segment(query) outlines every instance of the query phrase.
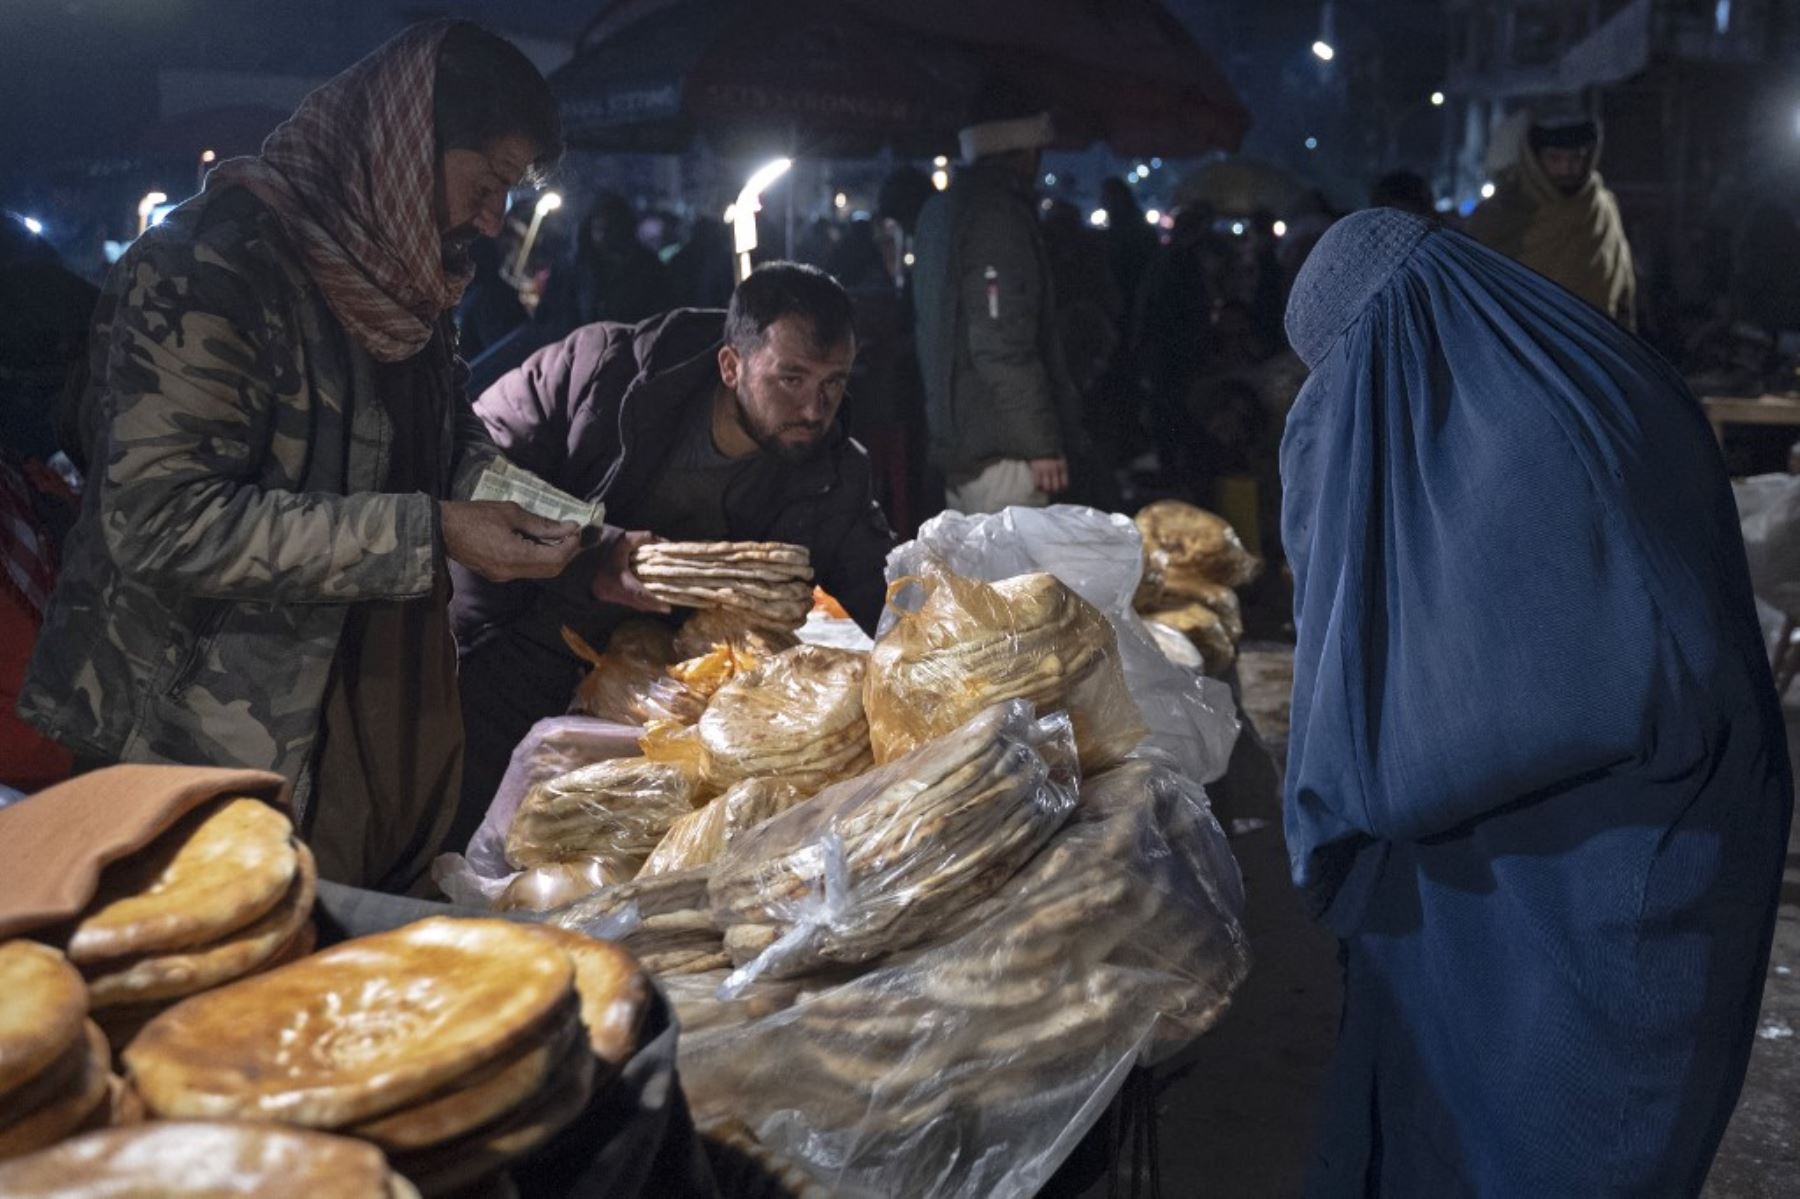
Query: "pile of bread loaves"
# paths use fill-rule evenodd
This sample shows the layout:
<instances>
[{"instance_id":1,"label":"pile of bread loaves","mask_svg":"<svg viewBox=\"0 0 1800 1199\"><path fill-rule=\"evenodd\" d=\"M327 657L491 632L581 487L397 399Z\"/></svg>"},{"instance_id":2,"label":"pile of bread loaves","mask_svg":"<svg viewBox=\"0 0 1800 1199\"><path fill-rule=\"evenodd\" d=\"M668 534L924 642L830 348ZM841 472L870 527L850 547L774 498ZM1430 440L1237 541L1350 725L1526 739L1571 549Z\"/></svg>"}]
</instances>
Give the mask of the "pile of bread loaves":
<instances>
[{"instance_id":1,"label":"pile of bread loaves","mask_svg":"<svg viewBox=\"0 0 1800 1199\"><path fill-rule=\"evenodd\" d=\"M0 1194L190 1194L221 1178L218 1193L398 1196L447 1194L497 1175L567 1127L637 1050L652 992L633 956L617 945L559 929L480 919L432 918L314 952L314 866L282 811L260 800L234 797L198 806L141 850L104 868L93 901L72 921L0 944Z\"/></svg>"},{"instance_id":2,"label":"pile of bread loaves","mask_svg":"<svg viewBox=\"0 0 1800 1199\"><path fill-rule=\"evenodd\" d=\"M1147 505L1134 518L1144 542L1144 573L1133 604L1156 633L1159 626L1185 637L1199 652L1206 673L1221 675L1232 667L1245 629L1237 589L1256 581L1264 563L1248 551L1232 525L1215 514L1180 501L1164 500Z\"/></svg>"}]
</instances>

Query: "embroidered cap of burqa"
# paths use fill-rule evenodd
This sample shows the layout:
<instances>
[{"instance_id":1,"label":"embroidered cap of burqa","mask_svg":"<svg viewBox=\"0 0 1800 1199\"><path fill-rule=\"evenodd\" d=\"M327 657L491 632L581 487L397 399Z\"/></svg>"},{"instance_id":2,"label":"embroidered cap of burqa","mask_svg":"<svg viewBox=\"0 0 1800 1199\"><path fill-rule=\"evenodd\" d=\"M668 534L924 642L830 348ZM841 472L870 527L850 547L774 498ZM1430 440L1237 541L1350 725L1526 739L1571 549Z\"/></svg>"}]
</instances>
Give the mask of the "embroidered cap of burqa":
<instances>
[{"instance_id":1,"label":"embroidered cap of burqa","mask_svg":"<svg viewBox=\"0 0 1800 1199\"><path fill-rule=\"evenodd\" d=\"M1752 1038L1793 802L1783 727L1757 626L1736 517L1720 458L1698 406L1664 361L1585 302L1465 236L1389 209L1341 220L1318 245L1296 283L1287 318L1290 341L1314 371L1291 413L1282 449L1284 542L1295 572L1298 640L1285 811L1293 874L1319 918L1345 941L1347 1007L1308 1186L1310 1195L1677 1195L1697 1192L1739 1090Z\"/></svg>"}]
</instances>

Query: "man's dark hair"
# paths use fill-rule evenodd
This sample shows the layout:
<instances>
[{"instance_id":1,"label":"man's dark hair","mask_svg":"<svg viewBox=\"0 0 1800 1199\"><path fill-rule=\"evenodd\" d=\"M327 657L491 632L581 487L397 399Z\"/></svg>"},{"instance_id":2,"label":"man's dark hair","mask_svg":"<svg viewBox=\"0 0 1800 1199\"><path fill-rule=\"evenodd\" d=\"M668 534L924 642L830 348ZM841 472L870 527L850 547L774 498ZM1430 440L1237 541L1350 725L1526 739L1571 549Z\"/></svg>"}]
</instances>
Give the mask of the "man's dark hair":
<instances>
[{"instance_id":1,"label":"man's dark hair","mask_svg":"<svg viewBox=\"0 0 1800 1199\"><path fill-rule=\"evenodd\" d=\"M794 262L771 262L757 268L733 291L725 322L725 342L746 355L763 345L769 328L778 320L799 315L809 323L814 347L823 351L842 344L853 335L854 308L848 293L834 277L818 268Z\"/></svg>"},{"instance_id":2,"label":"man's dark hair","mask_svg":"<svg viewBox=\"0 0 1800 1199\"><path fill-rule=\"evenodd\" d=\"M557 102L546 81L527 57L513 44L473 23L458 21L450 25L440 45L434 85L434 122L439 154L454 148L484 152L497 140L516 135L530 142L536 152L527 182L540 182L563 156L562 128Z\"/></svg>"},{"instance_id":3,"label":"man's dark hair","mask_svg":"<svg viewBox=\"0 0 1800 1199\"><path fill-rule=\"evenodd\" d=\"M1371 191L1370 203L1372 207L1389 207L1424 216L1432 216L1436 209L1430 186L1424 178L1414 173L1402 170L1388 173L1378 180Z\"/></svg>"}]
</instances>

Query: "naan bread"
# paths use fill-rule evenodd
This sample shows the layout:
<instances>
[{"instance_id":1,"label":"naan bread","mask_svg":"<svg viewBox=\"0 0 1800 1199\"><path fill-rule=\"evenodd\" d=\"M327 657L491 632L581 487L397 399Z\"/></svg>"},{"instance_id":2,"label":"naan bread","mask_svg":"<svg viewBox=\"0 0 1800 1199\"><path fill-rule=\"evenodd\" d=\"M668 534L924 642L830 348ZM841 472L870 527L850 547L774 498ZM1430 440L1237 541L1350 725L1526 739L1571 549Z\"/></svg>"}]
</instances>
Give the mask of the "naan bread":
<instances>
[{"instance_id":1,"label":"naan bread","mask_svg":"<svg viewBox=\"0 0 1800 1199\"><path fill-rule=\"evenodd\" d=\"M79 973L56 950L28 940L15 940L0 944L0 1109L11 1092L44 1071L80 1039L88 1007L86 987Z\"/></svg>"},{"instance_id":2,"label":"naan bread","mask_svg":"<svg viewBox=\"0 0 1800 1199\"><path fill-rule=\"evenodd\" d=\"M70 960L83 965L134 955L167 952L216 942L264 916L287 896L298 866L289 818L264 802L242 797L207 805L188 815L142 851L105 869L95 899L80 919L67 947Z\"/></svg>"},{"instance_id":3,"label":"naan bread","mask_svg":"<svg viewBox=\"0 0 1800 1199\"><path fill-rule=\"evenodd\" d=\"M44 1093L21 1098L17 1117L0 1125L0 1160L38 1151L64 1138L81 1125L107 1097L110 1074L110 1049L101 1031L89 1021L74 1047L53 1065L42 1078L29 1085L44 1084ZM10 1194L0 1186L0 1194Z\"/></svg>"},{"instance_id":4,"label":"naan bread","mask_svg":"<svg viewBox=\"0 0 1800 1199\"><path fill-rule=\"evenodd\" d=\"M214 944L169 954L150 956L89 971L88 984L91 1003L96 1009L183 997L246 976L267 965L289 946L311 919L317 880L316 864L309 850L297 845L298 869L285 899L257 921Z\"/></svg>"},{"instance_id":5,"label":"naan bread","mask_svg":"<svg viewBox=\"0 0 1800 1199\"><path fill-rule=\"evenodd\" d=\"M580 998L581 1022L587 1031L589 1043L596 1056L613 1067L619 1067L640 1048L638 1040L652 995L648 979L633 956L616 944L557 927L540 924L533 930L569 955L574 971L575 986Z\"/></svg>"},{"instance_id":6,"label":"naan bread","mask_svg":"<svg viewBox=\"0 0 1800 1199\"><path fill-rule=\"evenodd\" d=\"M326 1129L366 1121L413 1103L516 1049L571 993L574 972L566 956L543 953L542 941L527 928L500 920L432 917L393 931L349 941L287 966L189 999L150 1022L123 1055L149 1110L159 1117L273 1119Z\"/></svg>"},{"instance_id":7,"label":"naan bread","mask_svg":"<svg viewBox=\"0 0 1800 1199\"><path fill-rule=\"evenodd\" d=\"M87 1134L18 1160L0 1164L0 1193L12 1199L244 1199L395 1199L413 1193L409 1185L393 1186L395 1180L378 1148L359 1141L270 1124L162 1122Z\"/></svg>"}]
</instances>

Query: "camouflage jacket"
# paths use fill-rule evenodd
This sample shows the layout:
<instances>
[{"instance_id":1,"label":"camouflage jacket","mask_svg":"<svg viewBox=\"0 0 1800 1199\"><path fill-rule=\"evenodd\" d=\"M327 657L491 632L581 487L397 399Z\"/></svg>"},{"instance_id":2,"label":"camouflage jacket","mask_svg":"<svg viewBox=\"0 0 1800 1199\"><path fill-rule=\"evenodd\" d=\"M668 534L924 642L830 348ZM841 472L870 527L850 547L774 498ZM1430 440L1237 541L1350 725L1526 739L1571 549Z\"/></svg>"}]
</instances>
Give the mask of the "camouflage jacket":
<instances>
[{"instance_id":1,"label":"camouflage jacket","mask_svg":"<svg viewBox=\"0 0 1800 1199\"><path fill-rule=\"evenodd\" d=\"M199 196L135 243L111 274L97 309L85 392L78 417L90 472L82 508L19 703L20 715L76 752L110 760L270 768L296 782L296 803L307 797L320 713L349 604L429 596L444 568L434 496L381 493L390 468L392 423L373 391L374 362L343 330L303 268L272 211L241 188ZM452 498L466 498L496 452L458 385L455 413L440 435ZM448 319L424 353L442 354L445 371L458 370Z\"/></svg>"}]
</instances>

